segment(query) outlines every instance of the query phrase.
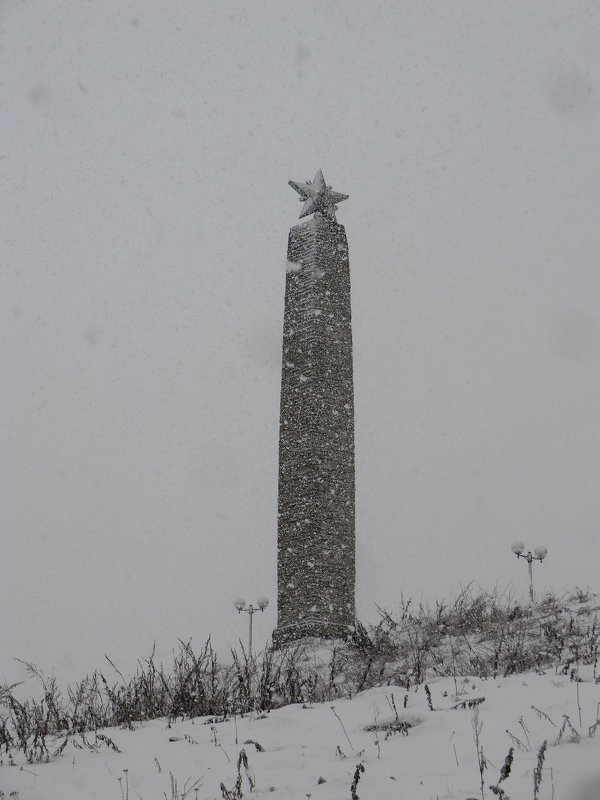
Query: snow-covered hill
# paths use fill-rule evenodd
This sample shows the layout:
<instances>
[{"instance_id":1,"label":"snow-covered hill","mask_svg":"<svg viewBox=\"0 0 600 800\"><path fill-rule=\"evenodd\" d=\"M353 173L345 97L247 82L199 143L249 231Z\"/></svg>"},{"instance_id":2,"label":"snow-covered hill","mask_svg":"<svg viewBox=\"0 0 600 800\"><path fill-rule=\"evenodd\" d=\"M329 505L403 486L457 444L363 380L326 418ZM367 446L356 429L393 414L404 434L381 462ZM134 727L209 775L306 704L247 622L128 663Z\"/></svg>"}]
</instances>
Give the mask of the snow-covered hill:
<instances>
[{"instance_id":1,"label":"snow-covered hill","mask_svg":"<svg viewBox=\"0 0 600 800\"><path fill-rule=\"evenodd\" d=\"M479 714L481 748L485 757L484 794L490 799L511 746L514 754L510 775L498 785L513 800L528 800L534 797L534 776L540 747L547 742L538 797L542 800L599 800L600 796L600 728L597 724L600 688L588 675L579 683L553 673L529 673L496 679L459 678L457 698L453 677L430 681L432 711L423 685L406 692L401 686L389 686L370 689L350 698L319 704L296 704L262 714L253 713L223 721L207 718L188 719L170 724L164 719L134 725L136 730L110 729L101 732L107 739L90 734L70 737L60 757L47 764L31 765L15 754L15 765L9 767L4 753L0 781L6 796L16 791L20 800L138 799L183 798L261 797L339 800L351 799L357 765L364 767L354 793L363 800L481 798L480 777L473 728L475 715ZM246 753L248 767L239 763L241 753ZM238 774L241 778L240 792L235 793ZM52 745L57 748L64 739L55 738Z\"/></svg>"},{"instance_id":2,"label":"snow-covered hill","mask_svg":"<svg viewBox=\"0 0 600 800\"><path fill-rule=\"evenodd\" d=\"M138 672L127 680L111 662L119 680L97 673L62 692L57 681L29 669L42 686L0 687L0 788L19 800L143 799L238 800L243 797L385 800L395 798L422 800L493 798L522 800L600 800L600 693L598 609L595 596L581 592L563 601L549 596L535 606L521 607L498 596L465 592L452 603L412 612L408 602L397 619L383 612L380 626L358 630L349 645L305 642L282 651L267 651L255 659L235 652L232 664L219 664L209 644L198 654L182 642L171 671L149 659L140 661Z\"/></svg>"}]
</instances>

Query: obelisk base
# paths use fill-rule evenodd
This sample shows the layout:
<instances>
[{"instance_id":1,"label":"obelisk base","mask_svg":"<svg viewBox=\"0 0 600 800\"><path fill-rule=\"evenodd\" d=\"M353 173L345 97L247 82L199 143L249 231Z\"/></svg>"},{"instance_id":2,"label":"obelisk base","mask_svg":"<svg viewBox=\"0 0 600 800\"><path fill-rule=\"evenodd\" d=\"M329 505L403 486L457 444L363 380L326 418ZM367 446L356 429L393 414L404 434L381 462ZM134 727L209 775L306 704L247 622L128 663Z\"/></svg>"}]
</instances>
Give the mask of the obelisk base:
<instances>
[{"instance_id":1,"label":"obelisk base","mask_svg":"<svg viewBox=\"0 0 600 800\"><path fill-rule=\"evenodd\" d=\"M309 619L300 623L291 624L278 627L273 633L273 645L277 648L293 642L297 642L304 639L315 638L326 640L347 640L354 634L354 626L333 623L326 620Z\"/></svg>"}]
</instances>

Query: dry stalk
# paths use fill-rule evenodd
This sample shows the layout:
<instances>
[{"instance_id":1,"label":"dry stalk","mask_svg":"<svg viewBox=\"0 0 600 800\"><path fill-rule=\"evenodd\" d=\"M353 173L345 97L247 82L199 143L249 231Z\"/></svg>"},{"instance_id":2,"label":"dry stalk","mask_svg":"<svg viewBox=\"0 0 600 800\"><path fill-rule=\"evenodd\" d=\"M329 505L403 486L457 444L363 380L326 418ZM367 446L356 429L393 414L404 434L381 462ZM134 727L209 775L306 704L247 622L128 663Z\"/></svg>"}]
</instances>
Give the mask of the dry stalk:
<instances>
[{"instance_id":1,"label":"dry stalk","mask_svg":"<svg viewBox=\"0 0 600 800\"><path fill-rule=\"evenodd\" d=\"M484 781L484 772L486 767L486 763L480 739L480 735L482 730L483 724L479 717L479 707L477 706L473 709L472 718L472 727L474 740L476 747L478 767L480 776L480 787L482 800L485 800Z\"/></svg>"},{"instance_id":2,"label":"dry stalk","mask_svg":"<svg viewBox=\"0 0 600 800\"><path fill-rule=\"evenodd\" d=\"M533 773L534 785L534 800L538 800L540 787L542 779L542 773L545 756L547 746L547 742L545 739L538 752L537 763Z\"/></svg>"}]
</instances>

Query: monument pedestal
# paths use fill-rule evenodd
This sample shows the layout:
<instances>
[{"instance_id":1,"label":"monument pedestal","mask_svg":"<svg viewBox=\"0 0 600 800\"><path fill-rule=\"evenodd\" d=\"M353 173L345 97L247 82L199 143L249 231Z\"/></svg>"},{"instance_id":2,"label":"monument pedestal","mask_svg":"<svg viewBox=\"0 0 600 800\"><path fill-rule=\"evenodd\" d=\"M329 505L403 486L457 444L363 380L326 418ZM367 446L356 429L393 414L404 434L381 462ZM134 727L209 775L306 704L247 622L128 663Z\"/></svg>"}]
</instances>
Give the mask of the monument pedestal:
<instances>
[{"instance_id":1,"label":"monument pedestal","mask_svg":"<svg viewBox=\"0 0 600 800\"><path fill-rule=\"evenodd\" d=\"M278 626L273 633L273 646L279 647L302 640L313 638L324 640L333 640L346 641L350 639L355 631L353 626L344 625L332 623L325 620L318 620L307 620L302 623L288 625L283 627Z\"/></svg>"}]
</instances>

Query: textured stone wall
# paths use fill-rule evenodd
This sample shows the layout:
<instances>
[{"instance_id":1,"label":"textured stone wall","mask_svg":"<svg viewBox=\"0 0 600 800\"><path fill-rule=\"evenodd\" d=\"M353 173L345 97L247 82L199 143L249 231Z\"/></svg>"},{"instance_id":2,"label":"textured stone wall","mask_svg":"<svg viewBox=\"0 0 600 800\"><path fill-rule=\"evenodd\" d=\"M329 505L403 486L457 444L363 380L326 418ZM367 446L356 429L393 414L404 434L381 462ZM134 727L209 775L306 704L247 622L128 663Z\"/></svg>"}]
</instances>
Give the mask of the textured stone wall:
<instances>
[{"instance_id":1,"label":"textured stone wall","mask_svg":"<svg viewBox=\"0 0 600 800\"><path fill-rule=\"evenodd\" d=\"M274 641L284 641L309 636L346 636L355 618L355 489L353 376L350 285L348 246L344 227L317 214L314 218L291 229L289 236L284 325L280 417L278 525L278 625Z\"/></svg>"}]
</instances>

